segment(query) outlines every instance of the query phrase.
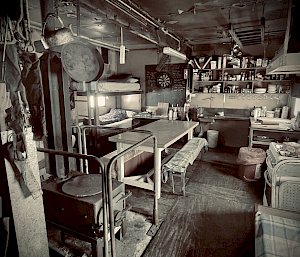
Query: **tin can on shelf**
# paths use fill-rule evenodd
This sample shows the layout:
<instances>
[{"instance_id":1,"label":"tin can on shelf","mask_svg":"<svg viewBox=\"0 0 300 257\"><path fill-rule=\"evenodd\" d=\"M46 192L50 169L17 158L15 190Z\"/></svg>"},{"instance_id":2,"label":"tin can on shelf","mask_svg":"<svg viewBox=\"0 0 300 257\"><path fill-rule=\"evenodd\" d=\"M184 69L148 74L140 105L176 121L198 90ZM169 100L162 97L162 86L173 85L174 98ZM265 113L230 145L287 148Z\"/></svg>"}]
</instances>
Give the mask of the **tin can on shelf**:
<instances>
[{"instance_id":1,"label":"tin can on shelf","mask_svg":"<svg viewBox=\"0 0 300 257\"><path fill-rule=\"evenodd\" d=\"M281 112L281 108L275 108L274 114L274 118L280 118Z\"/></svg>"},{"instance_id":2,"label":"tin can on shelf","mask_svg":"<svg viewBox=\"0 0 300 257\"><path fill-rule=\"evenodd\" d=\"M261 117L266 117L267 107L266 106L262 106L261 109Z\"/></svg>"},{"instance_id":3,"label":"tin can on shelf","mask_svg":"<svg viewBox=\"0 0 300 257\"><path fill-rule=\"evenodd\" d=\"M272 111L267 111L266 113L266 117L273 118L274 118L274 113L276 112Z\"/></svg>"}]
</instances>

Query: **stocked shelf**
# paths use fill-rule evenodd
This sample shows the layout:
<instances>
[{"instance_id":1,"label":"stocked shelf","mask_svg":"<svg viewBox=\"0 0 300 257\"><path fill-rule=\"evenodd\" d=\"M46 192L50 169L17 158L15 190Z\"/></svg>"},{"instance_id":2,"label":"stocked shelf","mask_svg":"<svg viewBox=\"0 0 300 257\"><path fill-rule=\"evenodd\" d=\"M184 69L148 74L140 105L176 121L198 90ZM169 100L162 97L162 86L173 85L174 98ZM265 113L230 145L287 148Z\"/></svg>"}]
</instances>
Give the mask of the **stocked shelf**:
<instances>
[{"instance_id":1,"label":"stocked shelf","mask_svg":"<svg viewBox=\"0 0 300 257\"><path fill-rule=\"evenodd\" d=\"M211 69L193 69L193 77L192 82L191 91L195 93L251 93L290 93L291 80L289 79L288 75L272 76L265 76L266 67L252 67L250 68L233 68Z\"/></svg>"},{"instance_id":2,"label":"stocked shelf","mask_svg":"<svg viewBox=\"0 0 300 257\"><path fill-rule=\"evenodd\" d=\"M296 131L283 129L281 129L278 125L277 128L270 128L262 127L258 125L258 127L251 124L249 132L249 147L253 147L253 145L268 145L272 142L282 142L286 140L289 141L296 141L300 139L300 131Z\"/></svg>"}]
</instances>

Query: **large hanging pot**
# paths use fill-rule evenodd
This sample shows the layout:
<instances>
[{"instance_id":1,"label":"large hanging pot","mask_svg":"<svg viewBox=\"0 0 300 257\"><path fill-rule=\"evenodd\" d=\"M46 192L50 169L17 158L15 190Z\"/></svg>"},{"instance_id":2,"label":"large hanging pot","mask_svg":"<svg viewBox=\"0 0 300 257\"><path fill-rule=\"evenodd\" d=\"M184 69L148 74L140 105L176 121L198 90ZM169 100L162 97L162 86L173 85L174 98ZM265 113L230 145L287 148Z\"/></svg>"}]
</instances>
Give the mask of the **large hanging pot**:
<instances>
[{"instance_id":1,"label":"large hanging pot","mask_svg":"<svg viewBox=\"0 0 300 257\"><path fill-rule=\"evenodd\" d=\"M42 35L42 42L45 48L45 49L57 47L73 41L74 40L74 36L70 28L64 27L64 24L61 18L53 13L49 13L46 17L43 28ZM49 17L54 17L59 21L61 28L56 29L52 31L48 31L46 35L45 30Z\"/></svg>"},{"instance_id":2,"label":"large hanging pot","mask_svg":"<svg viewBox=\"0 0 300 257\"><path fill-rule=\"evenodd\" d=\"M77 39L77 40L70 43L66 44L62 47L61 55L61 59L63 67L67 74L73 79L78 82L89 82L98 80L101 76L103 72L104 68L104 62L102 57L98 49L88 42L81 40Z\"/></svg>"}]
</instances>

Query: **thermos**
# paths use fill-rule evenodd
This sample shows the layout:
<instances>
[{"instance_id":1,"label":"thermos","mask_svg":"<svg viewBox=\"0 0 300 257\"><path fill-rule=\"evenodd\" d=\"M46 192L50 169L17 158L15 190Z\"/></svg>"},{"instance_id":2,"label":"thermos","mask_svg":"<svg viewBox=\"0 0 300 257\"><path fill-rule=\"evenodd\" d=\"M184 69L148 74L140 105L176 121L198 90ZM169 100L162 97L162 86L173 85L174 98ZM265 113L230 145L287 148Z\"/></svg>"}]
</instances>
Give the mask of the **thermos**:
<instances>
[{"instance_id":1,"label":"thermos","mask_svg":"<svg viewBox=\"0 0 300 257\"><path fill-rule=\"evenodd\" d=\"M281 118L286 119L288 118L288 113L289 107L287 106L283 106L282 109Z\"/></svg>"}]
</instances>

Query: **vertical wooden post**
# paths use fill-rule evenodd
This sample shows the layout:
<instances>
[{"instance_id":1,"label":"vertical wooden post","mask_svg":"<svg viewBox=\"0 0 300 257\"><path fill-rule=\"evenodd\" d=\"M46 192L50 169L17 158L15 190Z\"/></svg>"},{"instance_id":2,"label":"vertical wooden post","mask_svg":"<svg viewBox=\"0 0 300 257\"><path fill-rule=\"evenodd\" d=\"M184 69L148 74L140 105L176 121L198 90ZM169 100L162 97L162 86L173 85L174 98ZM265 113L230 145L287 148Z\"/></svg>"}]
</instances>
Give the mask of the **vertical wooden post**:
<instances>
[{"instance_id":1,"label":"vertical wooden post","mask_svg":"<svg viewBox=\"0 0 300 257\"><path fill-rule=\"evenodd\" d=\"M69 78L63 70L62 65L60 60L55 52L50 52L41 57L41 70L43 74L42 78L43 80L45 110L47 134L47 147L52 149L61 150L72 152L72 145L71 141L72 129L71 110L70 105ZM59 156L49 156L49 164L51 173L59 177L65 177L69 170L75 168L75 162L69 160L65 157Z\"/></svg>"},{"instance_id":2,"label":"vertical wooden post","mask_svg":"<svg viewBox=\"0 0 300 257\"><path fill-rule=\"evenodd\" d=\"M14 160L14 166L18 168L19 172L21 172L21 176L28 188L30 188L31 194L24 193L24 189L16 178L16 171L8 160L5 158L5 166L8 186L16 236L19 257L49 257L49 252L47 235L44 211L42 193L40 182L39 170L37 158L36 146L33 140L33 134L30 130L25 133L25 143L27 156L26 160L20 161ZM6 143L9 131L3 131L1 134L1 139L3 143Z\"/></svg>"}]
</instances>

